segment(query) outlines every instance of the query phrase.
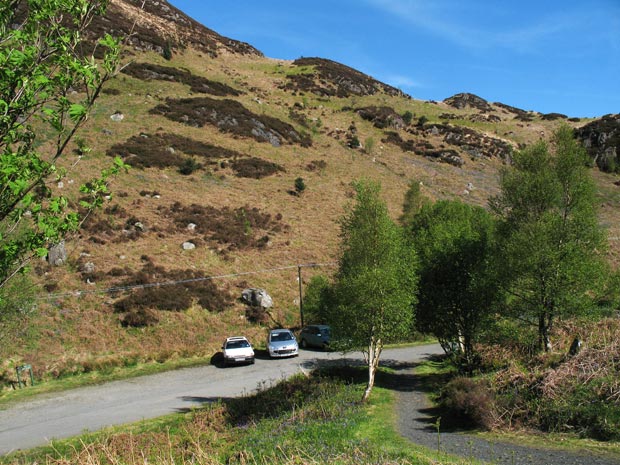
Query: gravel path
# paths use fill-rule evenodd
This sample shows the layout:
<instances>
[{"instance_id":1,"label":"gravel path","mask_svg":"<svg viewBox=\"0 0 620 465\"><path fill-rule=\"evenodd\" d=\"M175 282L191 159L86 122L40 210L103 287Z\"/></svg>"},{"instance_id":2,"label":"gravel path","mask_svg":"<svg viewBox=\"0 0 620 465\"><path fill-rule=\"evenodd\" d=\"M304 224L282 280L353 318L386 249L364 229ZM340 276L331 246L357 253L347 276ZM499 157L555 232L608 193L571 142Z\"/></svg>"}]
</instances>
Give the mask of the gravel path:
<instances>
[{"instance_id":1,"label":"gravel path","mask_svg":"<svg viewBox=\"0 0 620 465\"><path fill-rule=\"evenodd\" d=\"M440 426L440 451L470 459L472 458L500 465L620 465L620 460L607 457L596 456L586 452L582 454L570 453L558 450L550 450L534 448L499 442L491 442L475 436L453 431L443 431ZM431 404L417 379L413 374L413 368L407 367L399 374L397 411L400 413L398 423L399 432L414 443L422 445L434 450L438 448L438 437L435 425L436 419Z\"/></svg>"}]
</instances>

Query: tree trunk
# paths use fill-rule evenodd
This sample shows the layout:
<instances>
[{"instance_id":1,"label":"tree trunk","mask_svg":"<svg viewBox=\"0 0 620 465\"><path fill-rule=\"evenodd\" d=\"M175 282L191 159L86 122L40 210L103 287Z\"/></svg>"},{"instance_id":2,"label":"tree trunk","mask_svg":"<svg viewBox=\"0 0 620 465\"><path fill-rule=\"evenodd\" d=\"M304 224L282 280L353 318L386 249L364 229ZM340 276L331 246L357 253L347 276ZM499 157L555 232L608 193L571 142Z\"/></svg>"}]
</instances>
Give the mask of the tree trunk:
<instances>
[{"instance_id":1,"label":"tree trunk","mask_svg":"<svg viewBox=\"0 0 620 465\"><path fill-rule=\"evenodd\" d=\"M539 348L545 352L549 352L552 347L549 333L551 325L551 316L547 316L544 312L543 314L539 315Z\"/></svg>"},{"instance_id":2,"label":"tree trunk","mask_svg":"<svg viewBox=\"0 0 620 465\"><path fill-rule=\"evenodd\" d=\"M374 339L369 343L368 358L368 382L362 398L362 402L366 402L369 398L373 387L374 387L376 371L378 367L380 358L380 354L382 349L382 344L380 340L376 341Z\"/></svg>"}]
</instances>

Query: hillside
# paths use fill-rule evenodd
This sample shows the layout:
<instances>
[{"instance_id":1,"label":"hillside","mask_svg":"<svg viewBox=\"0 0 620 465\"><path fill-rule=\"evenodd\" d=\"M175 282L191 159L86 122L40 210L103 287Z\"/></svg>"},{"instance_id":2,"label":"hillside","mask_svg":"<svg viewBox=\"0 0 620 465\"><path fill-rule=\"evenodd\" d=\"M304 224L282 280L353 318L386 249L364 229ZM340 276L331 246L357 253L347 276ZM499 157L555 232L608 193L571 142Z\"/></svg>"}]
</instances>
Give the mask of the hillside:
<instances>
[{"instance_id":1,"label":"hillside","mask_svg":"<svg viewBox=\"0 0 620 465\"><path fill-rule=\"evenodd\" d=\"M379 181L394 219L399 215L409 182L421 182L423 194L432 199L455 198L483 206L497 191L497 170L510 160L511 151L550 135L559 122L568 122L586 140L616 141L603 147L608 163L599 166L608 168L617 156L617 141L592 130L605 122L604 135L617 130L618 117L589 120L569 119L563 115L529 112L464 93L439 102L420 101L343 64L320 58L305 58L292 61L268 59L251 45L225 38L201 25L164 1L148 2L142 12L138 0L112 0L107 16L92 23L94 32L128 33L137 21L125 54L126 68L107 86L81 137L93 150L83 158L71 153L65 161L70 176L59 188L72 195L72 189L110 163L111 157L119 155L133 168L113 182L114 195L102 210L87 218L80 233L66 240L67 260L61 267L39 262L34 266L39 309L15 342L0 352L0 377L11 381L16 363L32 363L37 376L82 372L96 368L180 357L207 357L215 353L228 333L244 333L258 343L264 338L264 324L299 325L297 265L317 263L325 266L303 268L304 283L315 273L331 274L337 256L339 219L352 196L351 182L364 176ZM620 235L616 221L620 194L614 175L594 172L601 189L601 219L614 239ZM250 314L238 298L245 287L264 287L275 300L270 318ZM300 193L295 190L295 180L302 177L306 188ZM184 282L152 288L145 284ZM170 61L163 57L166 48L173 52ZM612 258L619 255L612 241Z\"/></svg>"}]
</instances>

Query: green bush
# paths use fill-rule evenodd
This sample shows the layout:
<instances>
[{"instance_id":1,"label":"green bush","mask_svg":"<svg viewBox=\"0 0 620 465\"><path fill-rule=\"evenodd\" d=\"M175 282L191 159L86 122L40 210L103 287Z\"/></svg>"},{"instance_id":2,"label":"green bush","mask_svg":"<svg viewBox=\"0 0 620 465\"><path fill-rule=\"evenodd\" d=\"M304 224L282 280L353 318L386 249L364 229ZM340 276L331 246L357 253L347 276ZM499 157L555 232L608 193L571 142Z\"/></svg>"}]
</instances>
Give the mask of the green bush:
<instances>
[{"instance_id":1,"label":"green bush","mask_svg":"<svg viewBox=\"0 0 620 465\"><path fill-rule=\"evenodd\" d=\"M185 175L189 175L198 170L202 168L202 164L198 163L194 158L186 158L179 168L179 173Z\"/></svg>"},{"instance_id":2,"label":"green bush","mask_svg":"<svg viewBox=\"0 0 620 465\"><path fill-rule=\"evenodd\" d=\"M170 40L166 41L163 48L162 55L164 59L169 61L171 60L173 55L172 53L172 49L170 41L168 41Z\"/></svg>"},{"instance_id":3,"label":"green bush","mask_svg":"<svg viewBox=\"0 0 620 465\"><path fill-rule=\"evenodd\" d=\"M298 194L301 194L306 188L305 182L304 182L303 178L299 177L297 178L296 178L294 183L295 189Z\"/></svg>"},{"instance_id":4,"label":"green bush","mask_svg":"<svg viewBox=\"0 0 620 465\"><path fill-rule=\"evenodd\" d=\"M459 420L466 422L472 426L489 430L493 425L493 412L495 403L493 394L488 386L485 382L463 377L457 377L452 380L446 385L442 391L440 400L441 406L447 409Z\"/></svg>"},{"instance_id":5,"label":"green bush","mask_svg":"<svg viewBox=\"0 0 620 465\"><path fill-rule=\"evenodd\" d=\"M543 398L537 407L540 417L540 426L542 430L557 432L572 430L584 436L605 441L620 440L620 405L616 402L610 401L605 388L605 384L615 383L613 379L598 379L591 383L578 386L570 393L558 396L551 401Z\"/></svg>"}]
</instances>

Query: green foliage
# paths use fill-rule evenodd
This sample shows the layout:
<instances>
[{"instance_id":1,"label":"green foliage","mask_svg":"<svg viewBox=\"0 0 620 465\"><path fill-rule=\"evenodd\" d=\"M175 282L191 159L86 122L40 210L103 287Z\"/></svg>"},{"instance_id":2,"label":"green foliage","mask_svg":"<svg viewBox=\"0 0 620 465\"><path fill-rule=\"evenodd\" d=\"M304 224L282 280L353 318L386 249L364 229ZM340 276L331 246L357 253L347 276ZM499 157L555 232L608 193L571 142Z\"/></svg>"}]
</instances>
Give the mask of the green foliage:
<instances>
[{"instance_id":1,"label":"green foliage","mask_svg":"<svg viewBox=\"0 0 620 465\"><path fill-rule=\"evenodd\" d=\"M173 55L172 50L172 46L170 40L167 40L164 45L162 52L162 55L165 60L169 61L172 59Z\"/></svg>"},{"instance_id":2,"label":"green foliage","mask_svg":"<svg viewBox=\"0 0 620 465\"><path fill-rule=\"evenodd\" d=\"M414 115L411 111L408 110L404 112L402 116L404 122L408 125L410 125L413 119Z\"/></svg>"},{"instance_id":3,"label":"green foliage","mask_svg":"<svg viewBox=\"0 0 620 465\"><path fill-rule=\"evenodd\" d=\"M501 412L502 421L553 432L567 432L606 441L617 441L620 437L620 403L618 385L620 366L617 362L620 356L620 324L616 317L592 322L583 319L568 324L572 334L577 330L585 344L577 354L568 356L557 353L539 354L535 357L525 357L526 365L517 362L519 358L514 350L504 352L505 359L492 382L496 393L497 412ZM564 343L568 342L566 334Z\"/></svg>"},{"instance_id":4,"label":"green foliage","mask_svg":"<svg viewBox=\"0 0 620 465\"><path fill-rule=\"evenodd\" d=\"M98 41L96 48L107 50L99 65L92 56L82 54L86 46L82 39L82 32L94 16L104 12L108 1L69 0L13 0L0 6L0 152L0 288L21 269L33 254L44 257L47 246L79 226L78 214L70 209L68 200L49 189L49 179L60 180L67 174L56 166L58 161L66 152L68 145L86 119L105 82L116 72L119 58L119 42L108 35ZM83 185L81 191L88 196L87 203L90 207L100 205L102 196L108 195L107 178L125 167L118 159L113 167L103 173L101 177ZM39 150L45 141L53 141L53 147L42 154ZM78 150L85 151L83 143L78 145ZM25 16L17 19L17 13Z\"/></svg>"},{"instance_id":5,"label":"green foliage","mask_svg":"<svg viewBox=\"0 0 620 465\"><path fill-rule=\"evenodd\" d=\"M418 118L417 124L419 127L423 127L428 121L428 118L424 115L423 115Z\"/></svg>"},{"instance_id":6,"label":"green foliage","mask_svg":"<svg viewBox=\"0 0 620 465\"><path fill-rule=\"evenodd\" d=\"M314 373L308 378L300 375L273 385L260 385L256 392L238 398L208 403L185 414L176 414L100 432L83 434L74 438L54 441L53 445L15 453L5 459L6 463L103 463L136 464L140 463L217 464L271 464L278 465L321 464L355 465L386 464L464 464L463 460L431 452L422 446L418 447L403 439L393 428L393 393L387 390L379 391L368 409L356 401L363 386L350 380L356 373L351 369L339 367L327 373Z\"/></svg>"},{"instance_id":7,"label":"green foliage","mask_svg":"<svg viewBox=\"0 0 620 465\"><path fill-rule=\"evenodd\" d=\"M28 318L36 309L34 298L35 291L36 289L25 274L20 273L5 286L0 289L0 300L2 303L2 311L0 311L0 344L9 344L12 336L24 326Z\"/></svg>"},{"instance_id":8,"label":"green foliage","mask_svg":"<svg viewBox=\"0 0 620 465\"><path fill-rule=\"evenodd\" d=\"M294 183L295 191L299 194L301 194L306 188L305 182L304 182L303 178L299 177L295 179Z\"/></svg>"},{"instance_id":9,"label":"green foliage","mask_svg":"<svg viewBox=\"0 0 620 465\"><path fill-rule=\"evenodd\" d=\"M410 227L412 244L416 249L421 263L418 307L416 317L418 330L434 334L446 349L453 350L460 356L465 367L469 372L474 368L475 362L474 346L488 322L499 296L499 289L491 263L494 255L494 222L492 217L484 208L471 206L458 201L440 201L432 205L426 204L414 218Z\"/></svg>"},{"instance_id":10,"label":"green foliage","mask_svg":"<svg viewBox=\"0 0 620 465\"><path fill-rule=\"evenodd\" d=\"M357 135L353 135L350 139L348 145L351 148L357 149L358 148L361 146L361 143Z\"/></svg>"},{"instance_id":11,"label":"green foliage","mask_svg":"<svg viewBox=\"0 0 620 465\"><path fill-rule=\"evenodd\" d=\"M371 137L369 137L365 139L364 146L364 151L369 155L373 153L374 148L375 144L375 140Z\"/></svg>"},{"instance_id":12,"label":"green foliage","mask_svg":"<svg viewBox=\"0 0 620 465\"><path fill-rule=\"evenodd\" d=\"M415 216L427 201L427 199L422 195L420 187L421 183L413 179L409 184L408 190L405 194L405 198L403 204L403 212L399 220L402 226L406 229L410 229Z\"/></svg>"},{"instance_id":13,"label":"green foliage","mask_svg":"<svg viewBox=\"0 0 620 465\"><path fill-rule=\"evenodd\" d=\"M179 173L185 175L189 175L202 168L202 164L198 163L195 158L186 158L182 163L179 169Z\"/></svg>"},{"instance_id":14,"label":"green foliage","mask_svg":"<svg viewBox=\"0 0 620 465\"><path fill-rule=\"evenodd\" d=\"M402 232L390 218L385 204L379 197L380 186L367 180L355 183L356 202L341 221L341 247L339 268L334 285L335 306L330 310L330 321L335 339L341 341L347 349L361 349L366 354L369 370L369 383L363 399L367 399L374 383L374 377L383 345L401 339L409 333L413 322L413 308L417 279L417 265L414 251L406 247Z\"/></svg>"},{"instance_id":15,"label":"green foliage","mask_svg":"<svg viewBox=\"0 0 620 465\"><path fill-rule=\"evenodd\" d=\"M551 400L547 399L541 400L539 405L534 405L539 411L539 427L544 430L556 432L564 431L568 428L576 430L589 437L604 441L616 441L620 439L620 404L606 399L604 394L608 393L607 386L617 382L617 374L609 379L595 378L592 382L575 387L572 391L563 396L559 396Z\"/></svg>"},{"instance_id":16,"label":"green foliage","mask_svg":"<svg viewBox=\"0 0 620 465\"><path fill-rule=\"evenodd\" d=\"M500 219L500 260L505 274L511 279L507 287L510 297L510 309L513 315L538 327L539 347L546 350L550 348L550 331L556 318L586 313L593 307L592 297L600 294L607 271L603 256L605 236L598 222L595 207L596 201L594 185L587 167L585 150L573 139L572 129L563 125L555 133L553 139L554 154L550 153L548 145L543 140L515 154L512 166L502 170L500 181L501 193L491 201L491 207Z\"/></svg>"},{"instance_id":17,"label":"green foliage","mask_svg":"<svg viewBox=\"0 0 620 465\"><path fill-rule=\"evenodd\" d=\"M328 323L329 317L329 305L332 300L331 291L331 286L328 278L323 275L318 275L312 277L305 290L305 294L303 302L304 320L309 323L318 324L324 324Z\"/></svg>"}]
</instances>

